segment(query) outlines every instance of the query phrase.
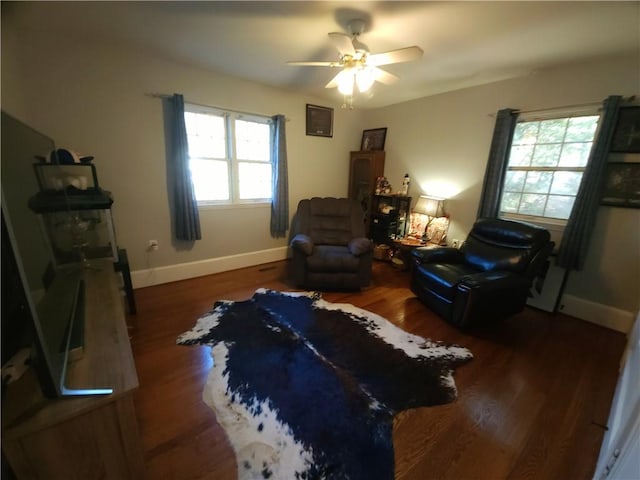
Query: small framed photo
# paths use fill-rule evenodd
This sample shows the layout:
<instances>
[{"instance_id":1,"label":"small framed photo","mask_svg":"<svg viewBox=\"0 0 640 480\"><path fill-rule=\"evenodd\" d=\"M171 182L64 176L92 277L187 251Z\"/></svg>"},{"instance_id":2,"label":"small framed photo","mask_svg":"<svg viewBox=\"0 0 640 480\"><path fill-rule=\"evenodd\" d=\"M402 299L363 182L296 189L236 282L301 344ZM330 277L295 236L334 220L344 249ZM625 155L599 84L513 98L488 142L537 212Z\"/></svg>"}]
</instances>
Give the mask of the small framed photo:
<instances>
[{"instance_id":1,"label":"small framed photo","mask_svg":"<svg viewBox=\"0 0 640 480\"><path fill-rule=\"evenodd\" d=\"M363 132L360 151L382 151L384 150L387 128L379 128L375 129L365 130Z\"/></svg>"},{"instance_id":2,"label":"small framed photo","mask_svg":"<svg viewBox=\"0 0 640 480\"><path fill-rule=\"evenodd\" d=\"M624 107L620 108L617 122L612 141L611 152L620 153L640 153L640 106L634 107Z\"/></svg>"},{"instance_id":3,"label":"small framed photo","mask_svg":"<svg viewBox=\"0 0 640 480\"><path fill-rule=\"evenodd\" d=\"M604 191L601 200L601 205L632 208L640 208L640 162L610 162L606 164Z\"/></svg>"},{"instance_id":4,"label":"small framed photo","mask_svg":"<svg viewBox=\"0 0 640 480\"><path fill-rule=\"evenodd\" d=\"M331 137L333 136L333 108L307 104L306 107L306 135L314 136Z\"/></svg>"}]
</instances>

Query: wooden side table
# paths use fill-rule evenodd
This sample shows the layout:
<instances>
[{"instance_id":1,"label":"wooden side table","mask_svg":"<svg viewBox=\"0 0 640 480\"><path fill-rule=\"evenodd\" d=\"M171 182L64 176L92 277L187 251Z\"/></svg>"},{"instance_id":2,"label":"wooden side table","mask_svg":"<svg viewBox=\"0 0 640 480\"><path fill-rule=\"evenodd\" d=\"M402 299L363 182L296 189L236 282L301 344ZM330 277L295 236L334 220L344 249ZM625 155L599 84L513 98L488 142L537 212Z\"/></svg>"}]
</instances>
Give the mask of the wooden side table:
<instances>
[{"instance_id":1,"label":"wooden side table","mask_svg":"<svg viewBox=\"0 0 640 480\"><path fill-rule=\"evenodd\" d=\"M442 245L427 243L422 243L421 240L408 237L392 241L393 254L392 259L392 264L397 268L403 270L407 270L410 264L410 258L412 250L419 247L434 248L440 247Z\"/></svg>"}]
</instances>

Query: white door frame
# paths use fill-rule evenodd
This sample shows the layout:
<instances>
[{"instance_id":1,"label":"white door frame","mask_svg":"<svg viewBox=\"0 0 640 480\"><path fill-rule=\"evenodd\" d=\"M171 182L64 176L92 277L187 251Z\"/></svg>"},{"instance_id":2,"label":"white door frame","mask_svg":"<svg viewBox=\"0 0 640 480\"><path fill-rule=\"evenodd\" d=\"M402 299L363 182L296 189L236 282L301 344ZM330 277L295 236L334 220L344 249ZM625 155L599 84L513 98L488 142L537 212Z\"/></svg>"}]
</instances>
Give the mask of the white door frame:
<instances>
[{"instance_id":1,"label":"white door frame","mask_svg":"<svg viewBox=\"0 0 640 480\"><path fill-rule=\"evenodd\" d=\"M627 345L621 361L621 371L613 400L607 425L608 429L604 437L599 458L594 475L594 480L611 479L640 479L640 311L629 334Z\"/></svg>"}]
</instances>

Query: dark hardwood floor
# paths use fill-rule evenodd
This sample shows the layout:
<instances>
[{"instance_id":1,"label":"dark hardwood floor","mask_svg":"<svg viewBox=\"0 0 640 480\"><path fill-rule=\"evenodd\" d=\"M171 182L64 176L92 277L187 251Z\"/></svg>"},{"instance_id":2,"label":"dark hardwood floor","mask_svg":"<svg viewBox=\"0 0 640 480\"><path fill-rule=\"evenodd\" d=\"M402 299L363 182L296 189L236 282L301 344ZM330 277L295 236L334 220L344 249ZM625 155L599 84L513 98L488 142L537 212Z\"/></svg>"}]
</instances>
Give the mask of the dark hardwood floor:
<instances>
[{"instance_id":1,"label":"dark hardwood floor","mask_svg":"<svg viewBox=\"0 0 640 480\"><path fill-rule=\"evenodd\" d=\"M372 285L360 293L324 293L327 301L350 303L383 316L411 333L468 347L476 357L454 373L459 399L448 405L404 411L394 421L396 479L519 479L588 479L593 474L617 378L619 361L625 342L625 335L560 314L554 315L528 308L521 314L467 335L444 323L413 296L408 287L409 273L394 270L389 264L375 263ZM285 278L285 261L136 290L137 314L128 317L140 386L135 398L146 463L147 479L236 479L236 467L233 452L212 411L202 401L202 389L211 364L208 347L175 345L176 336L192 327L197 317L208 311L216 299L242 300L250 297L258 287L293 291Z\"/></svg>"}]
</instances>

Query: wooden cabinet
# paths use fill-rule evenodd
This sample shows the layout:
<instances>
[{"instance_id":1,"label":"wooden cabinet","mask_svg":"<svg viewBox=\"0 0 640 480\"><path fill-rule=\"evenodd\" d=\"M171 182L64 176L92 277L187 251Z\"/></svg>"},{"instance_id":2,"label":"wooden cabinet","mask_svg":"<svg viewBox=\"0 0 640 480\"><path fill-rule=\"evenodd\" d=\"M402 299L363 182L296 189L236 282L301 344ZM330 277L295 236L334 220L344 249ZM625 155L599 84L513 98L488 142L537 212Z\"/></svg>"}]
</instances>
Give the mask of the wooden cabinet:
<instances>
[{"instance_id":1,"label":"wooden cabinet","mask_svg":"<svg viewBox=\"0 0 640 480\"><path fill-rule=\"evenodd\" d=\"M86 269L83 275L86 299L85 322L85 345L82 357L68 364L67 386L71 388L112 387L114 392L109 395L51 399L42 395L35 374L30 370L20 379L9 386L3 403L2 420L2 450L18 479L142 479L144 467L142 450L134 405L133 394L139 385L125 321L124 307L112 261L92 261L93 269Z\"/></svg>"},{"instance_id":2,"label":"wooden cabinet","mask_svg":"<svg viewBox=\"0 0 640 480\"><path fill-rule=\"evenodd\" d=\"M377 178L384 175L385 151L352 151L350 154L350 163L349 186L348 192L349 198L357 200L362 205L365 221L368 231L368 220L370 208L371 196L374 192Z\"/></svg>"}]
</instances>

